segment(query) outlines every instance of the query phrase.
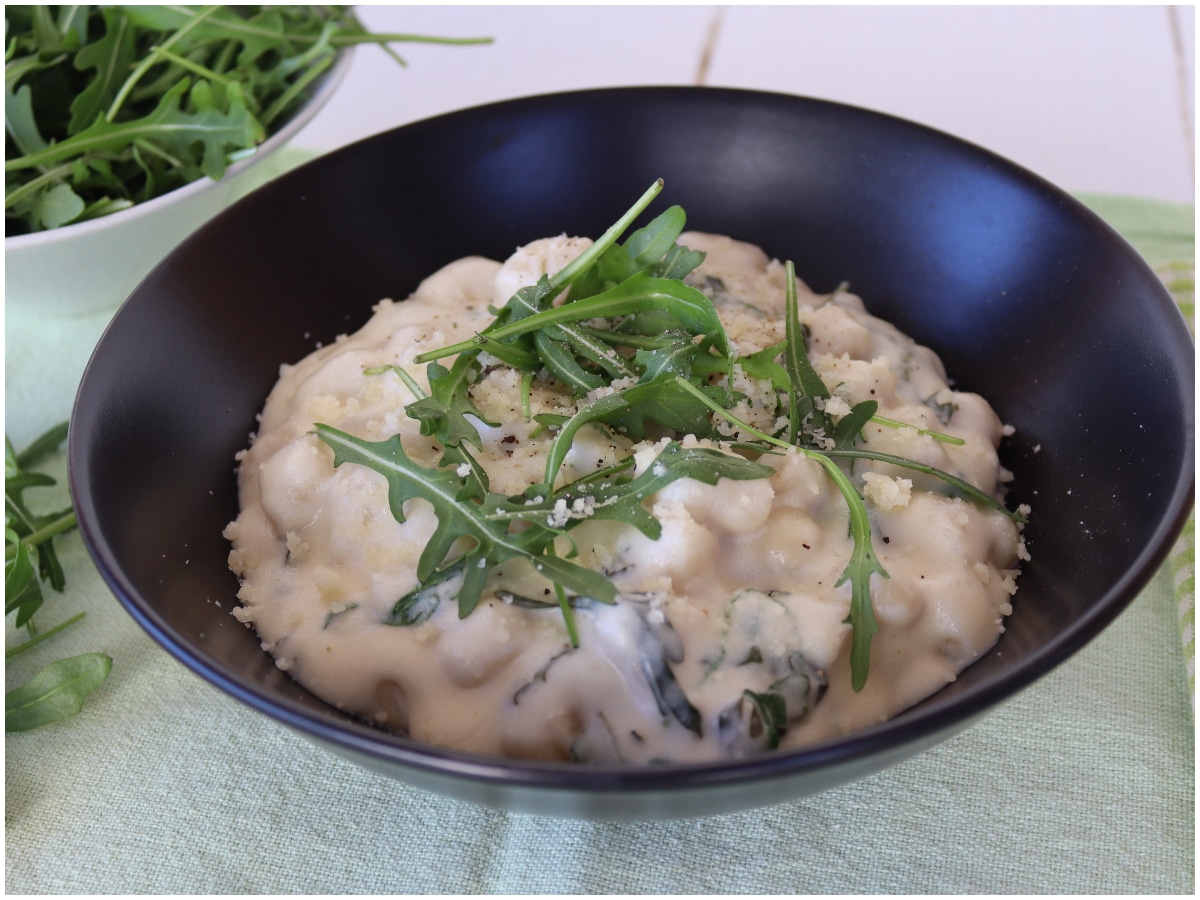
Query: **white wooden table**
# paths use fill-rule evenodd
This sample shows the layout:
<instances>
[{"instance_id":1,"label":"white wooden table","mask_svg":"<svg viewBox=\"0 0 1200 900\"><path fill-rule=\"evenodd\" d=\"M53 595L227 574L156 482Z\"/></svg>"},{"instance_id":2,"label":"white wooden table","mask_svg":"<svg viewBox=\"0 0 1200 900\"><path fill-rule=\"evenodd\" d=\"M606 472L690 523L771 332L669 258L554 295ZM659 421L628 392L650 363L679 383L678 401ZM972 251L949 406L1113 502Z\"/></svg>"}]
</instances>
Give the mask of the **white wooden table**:
<instances>
[{"instance_id":1,"label":"white wooden table","mask_svg":"<svg viewBox=\"0 0 1200 900\"><path fill-rule=\"evenodd\" d=\"M359 16L373 30L449 36L493 36L490 46L453 48L414 44L401 49L410 66L403 69L375 47L362 48L343 89L297 139L297 146L324 151L405 123L455 109L525 95L583 88L651 84L700 84L781 91L849 103L908 118L985 146L1071 191L1133 195L1183 203L1194 201L1194 7L1136 6L1009 7L719 6L366 6Z\"/></svg>"}]
</instances>

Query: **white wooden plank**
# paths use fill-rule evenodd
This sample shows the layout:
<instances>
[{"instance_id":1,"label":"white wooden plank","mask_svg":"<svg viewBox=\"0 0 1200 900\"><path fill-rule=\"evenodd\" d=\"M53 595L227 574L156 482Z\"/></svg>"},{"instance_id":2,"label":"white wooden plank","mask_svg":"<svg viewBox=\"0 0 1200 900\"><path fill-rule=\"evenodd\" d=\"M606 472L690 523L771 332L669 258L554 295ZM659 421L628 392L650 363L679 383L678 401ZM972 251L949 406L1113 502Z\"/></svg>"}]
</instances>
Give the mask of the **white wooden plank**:
<instances>
[{"instance_id":1,"label":"white wooden plank","mask_svg":"<svg viewBox=\"0 0 1200 900\"><path fill-rule=\"evenodd\" d=\"M482 47L404 46L409 68L401 68L376 48L364 47L337 97L297 138L298 146L328 150L388 128L453 109L530 94L614 85L694 83L713 21L721 25L706 70L708 84L785 91L846 102L910 118L983 145L1072 190L1129 194L1185 202L1194 201L1194 8L1151 6L934 6L930 7L798 6L365 6L359 15L376 30L447 35L491 35L496 43Z\"/></svg>"},{"instance_id":2,"label":"white wooden plank","mask_svg":"<svg viewBox=\"0 0 1200 900\"><path fill-rule=\"evenodd\" d=\"M734 7L727 10L710 73L711 84L784 90L865 106L922 122L979 143L1035 171L1067 189L1141 195L1183 202L1193 201L1192 156L1180 119L1179 82L1169 14L1165 7L1070 6L937 7ZM1181 16L1191 23L1194 30L1194 10Z\"/></svg>"},{"instance_id":3,"label":"white wooden plank","mask_svg":"<svg viewBox=\"0 0 1200 900\"><path fill-rule=\"evenodd\" d=\"M714 10L705 7L531 6L368 6L357 9L361 19L371 30L452 36L493 36L495 43L483 47L454 47L414 44L396 46L410 65L403 69L375 47L361 47L353 67L335 98L297 138L298 146L326 150L389 128L451 110L521 96L585 88L647 84L687 84L693 82Z\"/></svg>"}]
</instances>

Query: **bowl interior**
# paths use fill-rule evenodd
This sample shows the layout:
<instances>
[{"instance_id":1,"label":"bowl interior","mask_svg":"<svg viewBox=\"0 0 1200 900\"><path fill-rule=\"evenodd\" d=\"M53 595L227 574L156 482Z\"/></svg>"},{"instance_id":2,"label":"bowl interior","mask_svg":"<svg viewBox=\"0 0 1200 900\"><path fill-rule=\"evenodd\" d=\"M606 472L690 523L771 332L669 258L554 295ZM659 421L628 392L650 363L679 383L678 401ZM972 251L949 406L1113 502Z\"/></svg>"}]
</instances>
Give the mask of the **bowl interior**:
<instances>
[{"instance_id":1,"label":"bowl interior","mask_svg":"<svg viewBox=\"0 0 1200 900\"><path fill-rule=\"evenodd\" d=\"M735 767L739 779L764 777L780 767L820 769L842 752L882 757L963 723L1062 661L1114 617L1156 570L1190 505L1194 459L1193 352L1171 297L1124 241L1064 193L985 151L910 123L854 108L796 97L709 89L647 87L528 98L443 116L368 139L300 168L254 193L200 229L153 271L118 312L89 365L75 407L70 451L71 479L85 540L119 599L152 635L197 672L254 706L321 739L361 749L383 763L449 768L481 779L514 777L596 791L641 784L644 772L574 770L569 777L533 763L471 770L460 754L423 749L350 722L275 669L253 635L228 616L236 590L221 529L236 515L234 454L245 446L279 366L364 323L380 297L403 298L435 268L466 254L505 258L517 245L552 233L598 234L657 177L667 185L652 213L679 202L693 227L759 243L821 292L847 280L872 310L938 351L959 387L984 394L1016 431L1001 452L1015 479L1010 501L1034 507L1026 537L1031 553L1006 633L996 648L947 689L899 718L846 741ZM684 787L688 776L658 769L657 784Z\"/></svg>"}]
</instances>

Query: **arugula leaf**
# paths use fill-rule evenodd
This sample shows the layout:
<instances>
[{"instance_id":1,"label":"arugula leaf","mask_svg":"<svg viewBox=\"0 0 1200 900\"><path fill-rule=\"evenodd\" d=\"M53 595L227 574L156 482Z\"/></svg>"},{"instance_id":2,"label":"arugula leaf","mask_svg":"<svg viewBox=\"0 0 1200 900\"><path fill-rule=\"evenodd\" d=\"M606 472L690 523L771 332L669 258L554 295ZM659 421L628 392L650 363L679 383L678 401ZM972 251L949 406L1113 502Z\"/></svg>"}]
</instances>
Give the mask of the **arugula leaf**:
<instances>
[{"instance_id":1,"label":"arugula leaf","mask_svg":"<svg viewBox=\"0 0 1200 900\"><path fill-rule=\"evenodd\" d=\"M871 536L871 525L864 502L847 476L827 454L806 450L807 455L821 465L842 494L850 515L850 532L854 544L850 559L836 585L850 581L852 595L850 611L846 620L852 627L851 656L852 689L858 693L865 685L869 671L871 638L879 631L874 615L870 589L870 575L877 574L884 578L890 577L877 558Z\"/></svg>"},{"instance_id":2,"label":"arugula leaf","mask_svg":"<svg viewBox=\"0 0 1200 900\"><path fill-rule=\"evenodd\" d=\"M77 134L95 121L115 98L118 90L135 61L135 28L129 18L114 8L107 7L100 10L104 20L105 32L102 38L82 47L74 58L73 67L80 71L94 68L95 74L70 105L71 118L67 126L67 134Z\"/></svg>"},{"instance_id":3,"label":"arugula leaf","mask_svg":"<svg viewBox=\"0 0 1200 900\"><path fill-rule=\"evenodd\" d=\"M766 749L776 749L788 725L786 699L780 694L773 692L760 693L748 689L743 692L742 699L743 704L749 707L749 730L752 736L762 733Z\"/></svg>"},{"instance_id":4,"label":"arugula leaf","mask_svg":"<svg viewBox=\"0 0 1200 900\"><path fill-rule=\"evenodd\" d=\"M811 417L810 431L828 434L828 425L824 412L816 402L830 399L829 391L820 377L813 368L807 353L805 330L798 318L798 306L794 264L789 260L785 265L785 329L784 366L789 380L790 434L792 443L796 441L805 417Z\"/></svg>"},{"instance_id":5,"label":"arugula leaf","mask_svg":"<svg viewBox=\"0 0 1200 900\"><path fill-rule=\"evenodd\" d=\"M628 522L653 540L661 536L661 524L644 507L645 500L671 482L687 477L714 486L722 477L734 480L754 480L769 477L776 471L771 467L711 448L699 447L685 448L676 441L670 441L663 448L650 466L633 479L595 479L588 477L570 483L538 500L532 500L526 495L542 496L544 485L534 485L524 495L508 497L492 494L485 505L485 516L494 521L539 523L562 517L561 530L569 529L582 521L602 519Z\"/></svg>"},{"instance_id":6,"label":"arugula leaf","mask_svg":"<svg viewBox=\"0 0 1200 900\"><path fill-rule=\"evenodd\" d=\"M739 357L737 363L747 376L759 380L770 380L774 389L784 394L791 390L791 381L786 371L776 360L783 353L788 342L782 341L776 344L751 354Z\"/></svg>"},{"instance_id":7,"label":"arugula leaf","mask_svg":"<svg viewBox=\"0 0 1200 900\"><path fill-rule=\"evenodd\" d=\"M705 253L677 245L677 241L686 224L686 215L682 207L676 205L669 208L643 227L631 233L624 243L611 249L596 264L597 281L616 283L627 279L640 270L655 277L681 280L704 260ZM599 292L600 288L593 288L588 294Z\"/></svg>"},{"instance_id":8,"label":"arugula leaf","mask_svg":"<svg viewBox=\"0 0 1200 900\"><path fill-rule=\"evenodd\" d=\"M538 571L576 593L611 603L616 599L616 590L603 575L543 552L553 538L533 529L518 535L509 534L508 521L490 519L482 514L479 506L457 500L462 480L452 472L426 468L412 461L404 452L398 435L381 442L368 442L318 422L315 428L318 437L335 451L335 465L352 462L364 465L384 475L389 485L389 503L394 517L400 522L406 521L404 506L408 500L419 498L431 503L438 518L438 526L418 559L417 578L423 582L434 574L460 539L464 538L474 545L460 556L465 579L458 596L460 617L468 615L478 604L486 577L492 566L513 558L525 558Z\"/></svg>"},{"instance_id":9,"label":"arugula leaf","mask_svg":"<svg viewBox=\"0 0 1200 900\"><path fill-rule=\"evenodd\" d=\"M628 405L628 411L616 410L608 414L602 421L621 430L636 441L645 438L647 424L653 423L680 434L691 433L701 438L714 437L715 431L710 424L707 405L696 400L689 391L682 390L677 381L679 377L668 369L650 381L641 382L621 391L620 395ZM697 388L706 397L725 393L721 388Z\"/></svg>"},{"instance_id":10,"label":"arugula leaf","mask_svg":"<svg viewBox=\"0 0 1200 900\"><path fill-rule=\"evenodd\" d=\"M442 594L439 585L461 575L457 593L460 617L466 617L479 604L488 572L496 565L512 558L523 558L545 577L577 595L608 603L617 601L617 590L605 576L555 554L554 539L589 518L629 522L652 539L661 535L661 525L643 506L647 497L673 481L687 476L713 485L722 477L742 480L769 477L773 468L709 448L686 448L670 441L647 470L633 479L596 481L584 478L552 493L539 484L515 498L489 493L482 503L465 502L461 494L463 477L450 470L423 467L405 454L398 436L372 443L318 422L315 434L334 451L336 467L351 461L382 474L388 480L390 509L398 522L406 521L405 504L416 497L432 504L439 524L422 552L417 569L418 586L394 605L387 624L412 625L428 619ZM454 555L454 546L463 538L473 546Z\"/></svg>"},{"instance_id":11,"label":"arugula leaf","mask_svg":"<svg viewBox=\"0 0 1200 900\"><path fill-rule=\"evenodd\" d=\"M599 294L574 302L551 308L499 327L468 340L417 356L417 362L425 362L481 347L491 352L493 342L539 331L545 328L597 318L611 318L656 310L666 314L675 325L710 338L724 355L729 355L728 339L712 301L699 290L674 280L659 278L640 272L623 282Z\"/></svg>"},{"instance_id":12,"label":"arugula leaf","mask_svg":"<svg viewBox=\"0 0 1200 900\"><path fill-rule=\"evenodd\" d=\"M66 581L51 539L76 525L72 508L49 514L35 514L25 502L24 492L33 487L52 487L56 482L52 477L26 469L57 449L67 435L67 424L63 423L50 429L19 454L5 436L5 598L6 616L15 613L14 626L26 629L30 639L6 650L6 659L27 651L53 637L84 617L82 612L39 634L34 628L34 616L45 604L42 580L61 593ZM85 698L105 679L112 661L104 654L87 654L51 664L27 683L6 693L6 730L28 730L78 713Z\"/></svg>"},{"instance_id":13,"label":"arugula leaf","mask_svg":"<svg viewBox=\"0 0 1200 900\"><path fill-rule=\"evenodd\" d=\"M202 157L197 168L205 175L220 179L226 167L226 148L254 145L263 139L264 134L260 124L248 113L240 87L233 83L228 87L229 106L226 112L217 109L207 83L201 81L189 96L195 112L186 111L180 107L192 83L186 76L163 96L157 108L141 119L118 123L102 119L75 135L32 154L5 161L5 174L50 165L85 153L116 152L137 141L145 141L178 158L188 157L195 142L203 146Z\"/></svg>"},{"instance_id":14,"label":"arugula leaf","mask_svg":"<svg viewBox=\"0 0 1200 900\"><path fill-rule=\"evenodd\" d=\"M460 447L464 441L481 448L481 441L477 428L465 417L469 415L494 428L498 423L489 422L470 397L468 391L470 385L469 374L473 361L470 357L463 356L458 359L451 370L437 363L428 364L426 371L431 393L405 406L406 413L421 423L421 434L434 436L448 447Z\"/></svg>"},{"instance_id":15,"label":"arugula leaf","mask_svg":"<svg viewBox=\"0 0 1200 900\"><path fill-rule=\"evenodd\" d=\"M160 195L206 175L220 178L229 160L248 153L306 100L317 78L331 66L340 48L373 43L404 65L390 46L402 42L477 44L491 39L372 33L365 29L349 6L5 6L6 44L5 62L6 188L6 235L33 232L109 214Z\"/></svg>"},{"instance_id":16,"label":"arugula leaf","mask_svg":"<svg viewBox=\"0 0 1200 900\"><path fill-rule=\"evenodd\" d=\"M10 81L6 78L5 95L5 121L6 131L16 148L25 155L44 149L47 145L38 128L32 105L32 91L28 85L23 85L14 92Z\"/></svg>"},{"instance_id":17,"label":"arugula leaf","mask_svg":"<svg viewBox=\"0 0 1200 900\"><path fill-rule=\"evenodd\" d=\"M40 577L48 582L57 591L63 591L64 577L51 538L76 526L74 514L71 508L44 514L33 513L24 499L24 491L31 487L47 487L55 484L55 480L42 473L27 471L25 467L40 459L59 445L66 436L65 424L51 429L21 454L17 454L6 436L5 443L5 469L6 563L18 555L23 547L31 559L36 559Z\"/></svg>"},{"instance_id":18,"label":"arugula leaf","mask_svg":"<svg viewBox=\"0 0 1200 900\"><path fill-rule=\"evenodd\" d=\"M698 709L692 704L676 678L670 664L682 660L682 647L669 622L657 627L650 625L643 616L639 616L641 628L637 636L637 644L642 672L661 715L665 718L669 716L685 728L699 736L702 732L702 716Z\"/></svg>"},{"instance_id":19,"label":"arugula leaf","mask_svg":"<svg viewBox=\"0 0 1200 900\"><path fill-rule=\"evenodd\" d=\"M40 195L33 204L32 212L38 222L47 229L55 228L79 218L85 212L85 203L68 184L59 184Z\"/></svg>"},{"instance_id":20,"label":"arugula leaf","mask_svg":"<svg viewBox=\"0 0 1200 900\"><path fill-rule=\"evenodd\" d=\"M15 622L17 627L25 627L44 602L40 584L35 567L30 558L30 550L12 529L6 529L6 546L15 546L15 552L12 557L5 560L5 584L6 616L15 611L17 614Z\"/></svg>"},{"instance_id":21,"label":"arugula leaf","mask_svg":"<svg viewBox=\"0 0 1200 900\"><path fill-rule=\"evenodd\" d=\"M462 563L458 562L444 568L419 584L412 591L398 599L389 613L383 620L384 624L395 626L413 626L421 624L432 616L445 594L456 596L463 574Z\"/></svg>"},{"instance_id":22,"label":"arugula leaf","mask_svg":"<svg viewBox=\"0 0 1200 900\"><path fill-rule=\"evenodd\" d=\"M112 659L105 654L88 653L55 661L43 669L23 685L6 692L6 731L26 731L66 719L79 713L86 698L105 680L112 666Z\"/></svg>"},{"instance_id":23,"label":"arugula leaf","mask_svg":"<svg viewBox=\"0 0 1200 900\"><path fill-rule=\"evenodd\" d=\"M561 424L547 455L544 479L544 484L551 487L555 484L559 470L571 448L575 436L581 427L591 422L602 420L615 412L628 408L629 403L619 392L601 398L586 406Z\"/></svg>"},{"instance_id":24,"label":"arugula leaf","mask_svg":"<svg viewBox=\"0 0 1200 900\"><path fill-rule=\"evenodd\" d=\"M857 404L852 408L850 413L842 418L834 428L833 437L835 448L841 450L852 449L863 428L867 422L873 420L879 403L873 400L867 400Z\"/></svg>"},{"instance_id":25,"label":"arugula leaf","mask_svg":"<svg viewBox=\"0 0 1200 900\"><path fill-rule=\"evenodd\" d=\"M595 518L628 520L648 536L655 539L661 535L661 524L647 513L644 520L640 518L642 500L674 481L685 477L709 485L715 485L720 479L753 480L768 478L776 472L773 468L736 455L709 448L685 448L677 442L669 442L646 470L626 485L617 488L610 482L603 482L588 493L595 498ZM569 487L563 492L569 499L571 495Z\"/></svg>"}]
</instances>

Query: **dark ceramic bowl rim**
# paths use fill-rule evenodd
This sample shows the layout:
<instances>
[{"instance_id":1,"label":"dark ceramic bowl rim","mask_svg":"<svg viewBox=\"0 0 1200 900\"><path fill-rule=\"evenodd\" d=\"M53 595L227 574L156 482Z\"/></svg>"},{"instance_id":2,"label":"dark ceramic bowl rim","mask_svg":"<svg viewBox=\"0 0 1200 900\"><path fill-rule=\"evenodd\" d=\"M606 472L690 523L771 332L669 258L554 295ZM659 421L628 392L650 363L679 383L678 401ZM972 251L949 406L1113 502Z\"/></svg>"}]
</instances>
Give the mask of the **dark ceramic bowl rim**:
<instances>
[{"instance_id":1,"label":"dark ceramic bowl rim","mask_svg":"<svg viewBox=\"0 0 1200 900\"><path fill-rule=\"evenodd\" d=\"M152 638L193 672L243 703L333 749L437 775L511 788L590 794L685 791L703 787L738 785L865 759L885 751L910 745L912 754L940 741L1040 678L1086 645L1132 602L1164 562L1193 505L1194 477L1190 470L1181 471L1167 509L1152 536L1119 581L1074 622L1022 660L943 705L911 710L897 718L841 737L794 749L735 761L646 767L537 762L481 756L410 741L360 724L339 723L285 699L273 697L252 682L212 666L191 649L191 641L167 623L127 579L98 529L90 496L78 482L89 436L72 433L69 443L72 490L79 498L78 516L81 533L101 573L127 611ZM753 98L775 92L723 88L651 87L605 88L528 96L450 112L366 138L312 160L275 181L297 177L355 153L357 147L387 135L487 109L500 110L542 100L602 93L633 93L651 91L740 94ZM1127 242L1075 199L1034 174L984 148L920 124L923 131L938 134L1052 194L1101 226L1106 241L1122 254L1135 253ZM888 114L803 96L805 102L850 109L912 127L915 123ZM203 227L217 228L239 203ZM1194 461L1194 434L1185 452ZM1182 411L1194 424L1194 410Z\"/></svg>"}]
</instances>

